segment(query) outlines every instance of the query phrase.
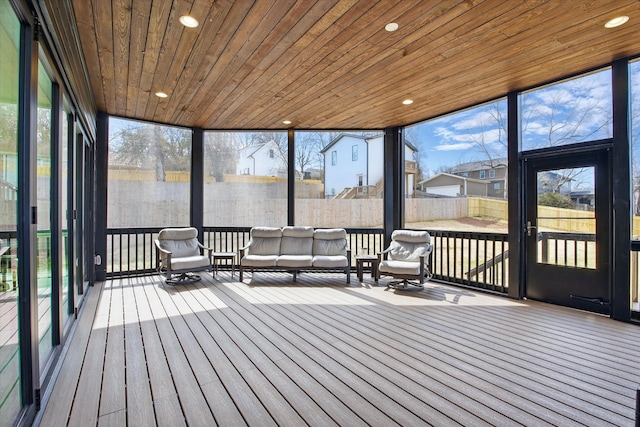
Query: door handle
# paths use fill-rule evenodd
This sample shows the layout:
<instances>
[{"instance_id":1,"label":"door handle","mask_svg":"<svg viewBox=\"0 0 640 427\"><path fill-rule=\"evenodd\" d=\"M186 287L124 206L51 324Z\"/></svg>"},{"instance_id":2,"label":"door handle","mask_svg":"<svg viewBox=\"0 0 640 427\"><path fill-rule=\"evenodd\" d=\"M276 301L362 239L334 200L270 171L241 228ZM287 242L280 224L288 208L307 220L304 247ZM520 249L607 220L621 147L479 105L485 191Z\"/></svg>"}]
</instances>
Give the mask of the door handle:
<instances>
[{"instance_id":1,"label":"door handle","mask_svg":"<svg viewBox=\"0 0 640 427\"><path fill-rule=\"evenodd\" d=\"M527 227L526 225L527 232L527 236L531 236L532 229L535 230L536 228L536 226L531 224L531 221L527 221Z\"/></svg>"}]
</instances>

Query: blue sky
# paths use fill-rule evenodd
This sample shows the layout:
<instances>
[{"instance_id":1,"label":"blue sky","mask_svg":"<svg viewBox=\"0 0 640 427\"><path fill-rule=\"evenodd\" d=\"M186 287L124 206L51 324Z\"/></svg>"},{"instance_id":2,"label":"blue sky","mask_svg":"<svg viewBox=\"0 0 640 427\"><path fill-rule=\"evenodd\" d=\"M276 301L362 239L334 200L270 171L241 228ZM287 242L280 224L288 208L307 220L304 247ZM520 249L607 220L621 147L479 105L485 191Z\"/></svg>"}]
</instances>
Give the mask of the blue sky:
<instances>
[{"instance_id":1,"label":"blue sky","mask_svg":"<svg viewBox=\"0 0 640 427\"><path fill-rule=\"evenodd\" d=\"M611 74L609 69L542 88L520 95L520 106L522 113L522 149L526 150L600 139L611 137L612 108L611 103ZM432 175L442 167L448 167L467 162L507 157L506 140L506 98L497 101L424 122L407 129L406 137L420 149L420 164L425 175Z\"/></svg>"}]
</instances>

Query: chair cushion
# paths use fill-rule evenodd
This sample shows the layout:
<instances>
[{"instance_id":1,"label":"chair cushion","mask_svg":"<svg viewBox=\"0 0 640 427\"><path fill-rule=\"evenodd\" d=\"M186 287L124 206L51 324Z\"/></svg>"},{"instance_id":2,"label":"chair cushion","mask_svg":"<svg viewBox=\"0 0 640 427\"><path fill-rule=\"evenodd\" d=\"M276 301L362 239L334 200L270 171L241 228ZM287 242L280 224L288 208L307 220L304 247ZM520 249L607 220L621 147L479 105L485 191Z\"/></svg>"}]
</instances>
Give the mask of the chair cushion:
<instances>
[{"instance_id":1,"label":"chair cushion","mask_svg":"<svg viewBox=\"0 0 640 427\"><path fill-rule=\"evenodd\" d=\"M313 257L310 255L280 255L276 261L276 265L280 267L311 267L312 265Z\"/></svg>"},{"instance_id":2,"label":"chair cushion","mask_svg":"<svg viewBox=\"0 0 640 427\"><path fill-rule=\"evenodd\" d=\"M177 271L178 270L191 270L208 268L210 265L210 259L206 256L196 255L198 256L191 256L176 258L172 257L171 266L171 270Z\"/></svg>"},{"instance_id":3,"label":"chair cushion","mask_svg":"<svg viewBox=\"0 0 640 427\"><path fill-rule=\"evenodd\" d=\"M394 230L391 237L395 241L401 241L411 243L423 243L430 244L430 236L427 231L415 230Z\"/></svg>"},{"instance_id":4,"label":"chair cushion","mask_svg":"<svg viewBox=\"0 0 640 427\"><path fill-rule=\"evenodd\" d=\"M390 251L388 256L389 260L395 260L413 262L419 262L419 257L422 255L427 256L431 253L430 236L427 231L402 230L397 230L392 233L392 241L389 247Z\"/></svg>"},{"instance_id":5,"label":"chair cushion","mask_svg":"<svg viewBox=\"0 0 640 427\"><path fill-rule=\"evenodd\" d=\"M346 256L347 248L346 231L343 229L318 229L314 231L313 250L313 255L322 255L337 256L339 255Z\"/></svg>"},{"instance_id":6,"label":"chair cushion","mask_svg":"<svg viewBox=\"0 0 640 427\"><path fill-rule=\"evenodd\" d=\"M186 228L170 228L164 229L159 232L158 238L161 248L171 252L172 254L172 259L200 255L198 244L197 235L198 233L196 228L190 227ZM164 262L164 256L162 256L163 260Z\"/></svg>"},{"instance_id":7,"label":"chair cushion","mask_svg":"<svg viewBox=\"0 0 640 427\"><path fill-rule=\"evenodd\" d=\"M280 255L307 255L311 258L313 242L313 227L289 226L282 229L282 233L283 235L280 248Z\"/></svg>"},{"instance_id":8,"label":"chair cushion","mask_svg":"<svg viewBox=\"0 0 640 427\"><path fill-rule=\"evenodd\" d=\"M403 275L414 275L416 276L420 274L420 262L393 261L395 260L383 260L378 267L380 272Z\"/></svg>"},{"instance_id":9,"label":"chair cushion","mask_svg":"<svg viewBox=\"0 0 640 427\"><path fill-rule=\"evenodd\" d=\"M326 268L332 268L347 267L348 264L346 256L338 255L314 255L313 258L313 267Z\"/></svg>"},{"instance_id":10,"label":"chair cushion","mask_svg":"<svg viewBox=\"0 0 640 427\"><path fill-rule=\"evenodd\" d=\"M247 255L242 258L240 262L243 267L275 267L278 256L276 255Z\"/></svg>"}]
</instances>

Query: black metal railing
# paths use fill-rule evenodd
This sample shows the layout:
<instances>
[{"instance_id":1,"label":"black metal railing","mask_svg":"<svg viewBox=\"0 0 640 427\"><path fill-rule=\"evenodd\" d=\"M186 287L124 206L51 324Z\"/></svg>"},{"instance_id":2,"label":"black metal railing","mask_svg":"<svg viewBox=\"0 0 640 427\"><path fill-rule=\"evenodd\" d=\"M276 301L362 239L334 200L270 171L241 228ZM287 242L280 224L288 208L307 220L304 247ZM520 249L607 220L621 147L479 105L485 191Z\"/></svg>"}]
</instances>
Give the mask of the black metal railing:
<instances>
[{"instance_id":1,"label":"black metal railing","mask_svg":"<svg viewBox=\"0 0 640 427\"><path fill-rule=\"evenodd\" d=\"M433 249L431 256L431 270L434 279L442 281L500 293L508 293L508 288L509 267L507 234L499 233L489 233L446 231L431 231Z\"/></svg>"},{"instance_id":2,"label":"black metal railing","mask_svg":"<svg viewBox=\"0 0 640 427\"><path fill-rule=\"evenodd\" d=\"M110 278L122 276L143 275L155 272L157 268L155 260L155 253L154 242L161 228L144 227L146 228L107 228L107 244L106 277Z\"/></svg>"},{"instance_id":3,"label":"black metal railing","mask_svg":"<svg viewBox=\"0 0 640 427\"><path fill-rule=\"evenodd\" d=\"M144 228L107 228L107 246L106 277L110 278L123 276L144 275L157 271L154 242L161 228L157 227L146 227ZM250 227L204 227L203 234L203 245L212 248L214 252L237 252L249 242ZM352 265L355 265L355 254L374 254L383 250L383 230L368 228L346 228L348 241L352 254ZM231 268L231 265L220 265L220 269Z\"/></svg>"},{"instance_id":4,"label":"black metal railing","mask_svg":"<svg viewBox=\"0 0 640 427\"><path fill-rule=\"evenodd\" d=\"M14 253L17 247L17 231L0 231L0 291L12 291L17 290L17 261Z\"/></svg>"},{"instance_id":5,"label":"black metal railing","mask_svg":"<svg viewBox=\"0 0 640 427\"><path fill-rule=\"evenodd\" d=\"M508 288L508 247L507 234L466 232L431 231L433 248L430 264L434 279L491 291L506 293ZM141 275L156 272L154 241L161 228L109 228L107 232L107 253L106 276L110 278L128 275ZM217 252L237 252L249 242L250 227L204 227L203 243ZM355 265L355 256L363 254L375 254L384 250L384 237L382 228L346 228L349 245L352 255L352 265ZM221 265L220 269L231 268L231 265Z\"/></svg>"},{"instance_id":6,"label":"black metal railing","mask_svg":"<svg viewBox=\"0 0 640 427\"><path fill-rule=\"evenodd\" d=\"M591 233L548 232L538 232L538 239L540 246L538 262L545 264L549 264L574 267L591 268L595 268L595 259L596 255L595 242L595 234Z\"/></svg>"}]
</instances>

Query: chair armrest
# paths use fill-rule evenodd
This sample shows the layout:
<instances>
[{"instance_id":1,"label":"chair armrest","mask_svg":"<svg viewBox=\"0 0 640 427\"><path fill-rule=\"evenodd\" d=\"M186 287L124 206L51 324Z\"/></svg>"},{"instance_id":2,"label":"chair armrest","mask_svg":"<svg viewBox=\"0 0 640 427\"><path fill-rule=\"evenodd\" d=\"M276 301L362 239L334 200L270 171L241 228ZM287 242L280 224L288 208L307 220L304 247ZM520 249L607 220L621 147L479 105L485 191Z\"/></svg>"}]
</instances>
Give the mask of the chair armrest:
<instances>
[{"instance_id":1,"label":"chair armrest","mask_svg":"<svg viewBox=\"0 0 640 427\"><path fill-rule=\"evenodd\" d=\"M387 258L387 254L390 252L391 248L387 248L387 249L377 253L376 254L378 258L378 262L379 264L382 260Z\"/></svg>"},{"instance_id":2,"label":"chair armrest","mask_svg":"<svg viewBox=\"0 0 640 427\"><path fill-rule=\"evenodd\" d=\"M202 249L203 251L207 251L208 253L207 257L208 256L210 259L212 256L213 248L210 248L203 245L202 243L198 242L197 243L198 247Z\"/></svg>"},{"instance_id":3,"label":"chair armrest","mask_svg":"<svg viewBox=\"0 0 640 427\"><path fill-rule=\"evenodd\" d=\"M167 255L171 255L173 253L161 247L160 243L158 239L157 238L154 242L157 249L159 251Z\"/></svg>"},{"instance_id":4,"label":"chair armrest","mask_svg":"<svg viewBox=\"0 0 640 427\"><path fill-rule=\"evenodd\" d=\"M171 265L171 260L172 252L162 248L158 239L155 239L154 242L157 250L156 253L156 260L159 266L160 260L160 253L163 253L166 257L166 263L167 265Z\"/></svg>"},{"instance_id":5,"label":"chair armrest","mask_svg":"<svg viewBox=\"0 0 640 427\"><path fill-rule=\"evenodd\" d=\"M244 256L245 251L251 246L252 242L251 239L245 246L239 249L239 256L241 260Z\"/></svg>"}]
</instances>

